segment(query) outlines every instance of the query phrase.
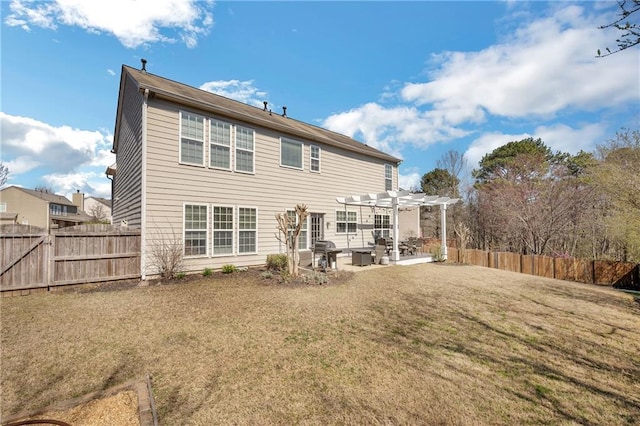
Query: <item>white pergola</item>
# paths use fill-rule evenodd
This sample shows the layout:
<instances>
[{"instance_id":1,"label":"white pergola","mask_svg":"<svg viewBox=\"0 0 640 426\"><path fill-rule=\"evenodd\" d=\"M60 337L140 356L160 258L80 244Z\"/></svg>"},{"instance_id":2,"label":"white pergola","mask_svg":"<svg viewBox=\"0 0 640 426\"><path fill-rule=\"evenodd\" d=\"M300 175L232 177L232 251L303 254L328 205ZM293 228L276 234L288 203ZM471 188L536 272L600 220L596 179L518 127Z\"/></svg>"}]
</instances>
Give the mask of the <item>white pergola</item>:
<instances>
[{"instance_id":1,"label":"white pergola","mask_svg":"<svg viewBox=\"0 0 640 426\"><path fill-rule=\"evenodd\" d=\"M391 259L395 261L399 260L399 252L398 248L399 236L399 231L398 214L399 208L415 208L423 206L440 206L441 211L442 253L445 260L447 256L446 231L446 214L447 206L458 202L460 198L453 198L427 195L423 193L412 193L408 191L394 191L393 190L380 193L372 193L361 195L353 195L345 197L336 197L336 201L341 204L353 206L365 206L379 208L391 208L393 211L393 248L391 254Z\"/></svg>"}]
</instances>

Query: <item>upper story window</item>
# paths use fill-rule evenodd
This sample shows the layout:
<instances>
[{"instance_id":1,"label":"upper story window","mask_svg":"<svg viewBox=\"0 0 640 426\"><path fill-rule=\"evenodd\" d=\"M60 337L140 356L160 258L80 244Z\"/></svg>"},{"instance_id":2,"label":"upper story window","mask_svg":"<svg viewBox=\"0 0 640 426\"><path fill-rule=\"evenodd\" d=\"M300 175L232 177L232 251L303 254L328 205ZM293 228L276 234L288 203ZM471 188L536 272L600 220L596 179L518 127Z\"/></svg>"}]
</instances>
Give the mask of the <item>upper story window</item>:
<instances>
[{"instance_id":1,"label":"upper story window","mask_svg":"<svg viewBox=\"0 0 640 426\"><path fill-rule=\"evenodd\" d=\"M388 164L385 164L385 190L392 190L393 188L393 169L392 165Z\"/></svg>"},{"instance_id":2,"label":"upper story window","mask_svg":"<svg viewBox=\"0 0 640 426\"><path fill-rule=\"evenodd\" d=\"M0 202L0 213L2 213L6 212L7 206L6 202Z\"/></svg>"},{"instance_id":3,"label":"upper story window","mask_svg":"<svg viewBox=\"0 0 640 426\"><path fill-rule=\"evenodd\" d=\"M204 118L195 114L184 112L180 112L180 162L185 163L199 165L204 165Z\"/></svg>"},{"instance_id":4,"label":"upper story window","mask_svg":"<svg viewBox=\"0 0 640 426\"><path fill-rule=\"evenodd\" d=\"M320 172L320 155L321 151L320 147L315 145L311 145L310 148L310 171L315 172Z\"/></svg>"},{"instance_id":5,"label":"upper story window","mask_svg":"<svg viewBox=\"0 0 640 426\"><path fill-rule=\"evenodd\" d=\"M210 122L210 167L230 170L231 166L231 125L228 123L212 119Z\"/></svg>"},{"instance_id":6,"label":"upper story window","mask_svg":"<svg viewBox=\"0 0 640 426\"><path fill-rule=\"evenodd\" d=\"M50 204L50 213L51 215L62 216L67 216L68 211L68 207L66 206L55 204Z\"/></svg>"},{"instance_id":7,"label":"upper story window","mask_svg":"<svg viewBox=\"0 0 640 426\"><path fill-rule=\"evenodd\" d=\"M303 168L303 144L300 142L284 138L281 138L281 158L280 162L282 166L294 168L302 170Z\"/></svg>"},{"instance_id":8,"label":"upper story window","mask_svg":"<svg viewBox=\"0 0 640 426\"><path fill-rule=\"evenodd\" d=\"M236 171L252 173L254 172L254 130L240 126L236 126L236 150L235 169Z\"/></svg>"}]
</instances>

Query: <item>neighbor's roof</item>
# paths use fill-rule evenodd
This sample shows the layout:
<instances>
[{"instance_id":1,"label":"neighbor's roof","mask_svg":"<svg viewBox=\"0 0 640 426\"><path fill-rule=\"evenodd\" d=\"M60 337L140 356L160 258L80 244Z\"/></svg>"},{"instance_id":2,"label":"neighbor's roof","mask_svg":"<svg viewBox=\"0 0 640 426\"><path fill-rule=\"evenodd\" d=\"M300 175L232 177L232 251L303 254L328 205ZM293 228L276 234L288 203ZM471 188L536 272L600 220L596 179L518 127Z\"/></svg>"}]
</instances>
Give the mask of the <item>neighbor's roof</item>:
<instances>
[{"instance_id":1,"label":"neighbor's roof","mask_svg":"<svg viewBox=\"0 0 640 426\"><path fill-rule=\"evenodd\" d=\"M288 116L284 117L280 114L249 105L146 72L123 65L120 86L120 93L114 138L113 150L117 152L118 130L118 121L121 115L122 97L126 76L130 76L136 84L139 90L148 89L152 95L158 98L165 98L182 105L195 107L212 113L257 125L284 133L288 135L326 144L398 164L402 160L341 134L296 120Z\"/></svg>"},{"instance_id":2,"label":"neighbor's roof","mask_svg":"<svg viewBox=\"0 0 640 426\"><path fill-rule=\"evenodd\" d=\"M15 186L11 186L4 189L13 188L19 190L48 202L63 205L72 206L76 206L72 202L65 197L60 195L38 191L21 187Z\"/></svg>"},{"instance_id":3,"label":"neighbor's roof","mask_svg":"<svg viewBox=\"0 0 640 426\"><path fill-rule=\"evenodd\" d=\"M103 198L99 197L91 196L86 198L91 198L100 203L110 208L111 206L111 201L108 199Z\"/></svg>"}]
</instances>

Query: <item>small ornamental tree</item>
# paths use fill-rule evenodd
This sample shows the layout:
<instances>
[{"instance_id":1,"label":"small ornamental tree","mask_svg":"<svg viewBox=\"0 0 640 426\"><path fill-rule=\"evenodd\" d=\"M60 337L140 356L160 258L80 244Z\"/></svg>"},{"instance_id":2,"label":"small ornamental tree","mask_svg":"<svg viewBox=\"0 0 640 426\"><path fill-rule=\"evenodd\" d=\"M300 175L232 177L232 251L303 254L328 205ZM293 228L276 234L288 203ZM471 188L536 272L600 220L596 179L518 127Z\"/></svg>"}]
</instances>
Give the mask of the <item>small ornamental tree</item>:
<instances>
[{"instance_id":1,"label":"small ornamental tree","mask_svg":"<svg viewBox=\"0 0 640 426\"><path fill-rule=\"evenodd\" d=\"M295 208L295 216L291 216L287 214L279 213L276 214L277 226L279 232L275 237L280 241L285 244L286 249L288 272L293 278L299 276L299 258L298 237L302 229L303 224L308 216L308 210L306 205L302 204L298 204Z\"/></svg>"}]
</instances>

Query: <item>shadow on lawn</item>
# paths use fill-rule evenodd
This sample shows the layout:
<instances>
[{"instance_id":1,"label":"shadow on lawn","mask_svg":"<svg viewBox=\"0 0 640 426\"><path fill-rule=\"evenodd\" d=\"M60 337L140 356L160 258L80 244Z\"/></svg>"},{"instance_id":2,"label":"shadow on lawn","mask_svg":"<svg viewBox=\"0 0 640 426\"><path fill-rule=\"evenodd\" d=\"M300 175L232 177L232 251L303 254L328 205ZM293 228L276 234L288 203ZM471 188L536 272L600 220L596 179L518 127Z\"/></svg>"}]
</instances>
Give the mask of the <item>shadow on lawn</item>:
<instances>
[{"instance_id":1,"label":"shadow on lawn","mask_svg":"<svg viewBox=\"0 0 640 426\"><path fill-rule=\"evenodd\" d=\"M602 340L603 334L587 329L585 325L575 324L576 328L581 327L581 337L572 334L566 323L553 333L526 323L524 316L531 316L546 323L570 318L575 314L557 307L548 307L548 312L539 313L521 312L509 306L501 307L503 318L492 312L496 319L491 322L475 314L456 309L455 302L448 304L442 300L434 300L433 295L400 294L401 303L371 305L371 325L365 328L371 339L386 347L412 355L401 359L412 368L448 381L452 378L441 373L440 369L451 369L462 375L476 378L476 368L467 368L442 356L453 353L464 355L471 364L492 377L506 376L503 386L487 379L487 386L495 386L498 393L507 393L538 407L543 404L565 420L582 424L598 422L585 413L579 404L589 404L589 399L596 396L610 402L610 410L617 419L631 419L640 417L640 398L632 393L632 384L640 381L640 365L629 360L637 355L631 349L624 351L624 339L631 337L614 335L616 327L610 337L622 340L616 345ZM536 383L539 376L558 383L557 389L570 389L569 395L576 393L584 396L577 403L571 398L556 397L554 391ZM603 300L592 300L596 295L585 295L586 302L599 303ZM619 306L634 311L635 305L623 303ZM430 360L436 359L441 363L436 370ZM583 339L586 332L592 333L594 338ZM632 334L638 331L626 329ZM520 332L513 332L514 327Z\"/></svg>"}]
</instances>

